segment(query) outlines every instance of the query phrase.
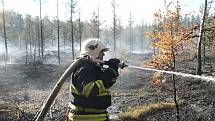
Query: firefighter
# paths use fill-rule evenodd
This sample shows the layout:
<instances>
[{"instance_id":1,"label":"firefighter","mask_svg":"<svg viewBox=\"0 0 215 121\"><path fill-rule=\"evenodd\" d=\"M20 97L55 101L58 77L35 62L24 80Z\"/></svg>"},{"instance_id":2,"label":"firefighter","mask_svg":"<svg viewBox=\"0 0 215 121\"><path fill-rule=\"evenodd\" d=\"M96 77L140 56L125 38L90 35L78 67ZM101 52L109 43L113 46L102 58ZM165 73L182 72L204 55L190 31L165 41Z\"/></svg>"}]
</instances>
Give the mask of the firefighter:
<instances>
[{"instance_id":1,"label":"firefighter","mask_svg":"<svg viewBox=\"0 0 215 121\"><path fill-rule=\"evenodd\" d=\"M80 54L80 58L86 58L84 62L83 60L76 68L71 75L71 79L70 90L74 98L69 105L70 110L69 108L68 117L69 121L109 121L108 117L109 115L107 111L106 110L111 104L111 97L109 89L116 81L119 74L118 73L118 65L121 61L119 59L113 58L108 60L108 67L104 67L102 64L96 63L92 61L87 61L89 60L96 59L103 60L104 53L109 50L109 49L106 44L102 41L98 39L89 39L84 42L83 47Z\"/></svg>"}]
</instances>

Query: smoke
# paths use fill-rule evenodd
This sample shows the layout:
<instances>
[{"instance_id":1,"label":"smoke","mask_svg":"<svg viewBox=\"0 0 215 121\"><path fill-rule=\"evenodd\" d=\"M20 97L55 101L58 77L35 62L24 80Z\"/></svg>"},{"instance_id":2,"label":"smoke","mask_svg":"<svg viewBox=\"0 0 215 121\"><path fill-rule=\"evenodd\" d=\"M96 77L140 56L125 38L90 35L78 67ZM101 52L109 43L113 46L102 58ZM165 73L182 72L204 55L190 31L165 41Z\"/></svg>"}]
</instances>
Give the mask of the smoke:
<instances>
[{"instance_id":1,"label":"smoke","mask_svg":"<svg viewBox=\"0 0 215 121\"><path fill-rule=\"evenodd\" d=\"M27 54L27 61L28 63L32 63L34 60L34 49L37 49L36 50L35 56L36 54L36 61L42 60L41 59L39 56L38 47L37 45L36 48L32 45L33 46L28 45L28 49L26 54L26 49L25 43L20 43L20 44L8 42L8 58L6 63L6 54L5 45L3 41L4 40L0 41L0 66L7 64L24 64L26 61L26 56ZM50 64L54 64L58 65L58 48L56 43L53 44L51 43L46 42L44 48L44 54L43 63ZM61 42L60 49L61 60L65 65L65 63L72 62L72 49L70 44L67 44L65 47ZM78 57L79 55L79 43L75 43L74 45L75 53L75 57ZM41 57L41 52L40 55Z\"/></svg>"},{"instance_id":2,"label":"smoke","mask_svg":"<svg viewBox=\"0 0 215 121\"><path fill-rule=\"evenodd\" d=\"M8 44L7 47L8 45L8 57L6 60L6 53L5 44L2 42L0 42L0 65L5 64L7 59L7 64L10 64L17 63L17 59L21 57L22 55L23 57L24 52L25 51L21 48L12 44Z\"/></svg>"}]
</instances>

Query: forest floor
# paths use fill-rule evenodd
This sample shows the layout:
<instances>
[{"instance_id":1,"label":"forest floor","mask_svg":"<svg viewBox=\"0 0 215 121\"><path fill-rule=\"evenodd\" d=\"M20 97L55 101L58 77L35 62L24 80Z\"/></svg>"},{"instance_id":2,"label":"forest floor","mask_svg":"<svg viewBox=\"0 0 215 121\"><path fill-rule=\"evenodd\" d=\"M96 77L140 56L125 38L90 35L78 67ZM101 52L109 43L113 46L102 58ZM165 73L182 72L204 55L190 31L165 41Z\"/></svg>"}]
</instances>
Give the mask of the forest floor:
<instances>
[{"instance_id":1,"label":"forest floor","mask_svg":"<svg viewBox=\"0 0 215 121\"><path fill-rule=\"evenodd\" d=\"M5 66L0 66L1 71L0 72L0 121L18 120L23 121L33 120L34 116L37 112L55 84L70 62L71 56L69 53L62 53L62 62L61 66L49 63L56 58L56 53L52 53L47 55L47 63L26 64L8 64ZM119 121L171 121L176 120L176 111L175 106L165 106L166 103L172 104L173 100L173 83L171 80L171 75L162 74L162 79L167 80L162 83L153 83L153 72L128 68L120 70L121 75L116 83L112 88L112 106L107 110L110 112L112 120ZM181 121L215 121L215 82L207 81L198 79L181 77L182 76L176 76L177 98L179 109L179 116ZM63 120L66 113L67 104L72 97L69 92L68 86L69 80L64 86L47 116L45 120L53 120L58 121ZM135 65L140 66L149 59L149 55L141 54L133 54L128 54L125 62L131 65ZM178 62L177 67L178 71L194 74L197 61L190 61L188 62ZM205 72L209 70L205 75L214 77L215 72L210 66L206 65L203 69ZM139 106L139 110L135 112L135 111ZM135 62L131 59L136 58ZM132 117L129 113L133 113ZM214 69L214 64L211 65Z\"/></svg>"}]
</instances>

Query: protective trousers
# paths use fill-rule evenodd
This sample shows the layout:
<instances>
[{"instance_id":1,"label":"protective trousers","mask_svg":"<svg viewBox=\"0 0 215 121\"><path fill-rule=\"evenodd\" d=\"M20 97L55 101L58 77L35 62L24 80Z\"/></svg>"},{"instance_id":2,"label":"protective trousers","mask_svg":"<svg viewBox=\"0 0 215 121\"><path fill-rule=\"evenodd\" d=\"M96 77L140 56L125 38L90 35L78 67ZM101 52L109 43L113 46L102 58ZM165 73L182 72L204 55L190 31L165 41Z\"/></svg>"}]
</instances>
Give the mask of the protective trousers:
<instances>
[{"instance_id":1,"label":"protective trousers","mask_svg":"<svg viewBox=\"0 0 215 121\"><path fill-rule=\"evenodd\" d=\"M68 119L69 117L69 121L109 121L108 116L108 114L107 113L103 114L85 114L83 115L77 114L70 112L69 111Z\"/></svg>"},{"instance_id":2,"label":"protective trousers","mask_svg":"<svg viewBox=\"0 0 215 121\"><path fill-rule=\"evenodd\" d=\"M109 121L109 115L106 111L99 109L86 108L82 108L77 106L74 106L74 105L70 103L68 107L69 107L69 109L67 113L68 117L68 121Z\"/></svg>"}]
</instances>

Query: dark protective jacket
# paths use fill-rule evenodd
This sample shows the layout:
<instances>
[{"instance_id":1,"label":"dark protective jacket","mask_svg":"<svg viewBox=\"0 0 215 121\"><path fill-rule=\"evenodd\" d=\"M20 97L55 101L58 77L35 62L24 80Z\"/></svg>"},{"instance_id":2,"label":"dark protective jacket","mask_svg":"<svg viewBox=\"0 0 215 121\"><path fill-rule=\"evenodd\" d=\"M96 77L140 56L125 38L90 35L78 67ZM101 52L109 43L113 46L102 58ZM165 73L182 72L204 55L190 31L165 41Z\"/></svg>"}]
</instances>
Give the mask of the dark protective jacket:
<instances>
[{"instance_id":1,"label":"dark protective jacket","mask_svg":"<svg viewBox=\"0 0 215 121\"><path fill-rule=\"evenodd\" d=\"M74 100L72 102L75 106L87 108L101 109L105 109L111 105L111 98L110 93L108 89L115 83L118 76L118 71L113 69L114 68L105 68L101 65L91 61L86 60L77 65L77 66L75 70L71 76L71 80L72 82L70 86L70 90L73 96L74 96Z\"/></svg>"}]
</instances>

